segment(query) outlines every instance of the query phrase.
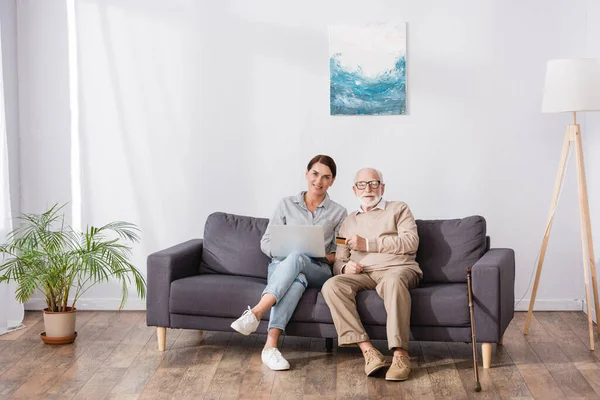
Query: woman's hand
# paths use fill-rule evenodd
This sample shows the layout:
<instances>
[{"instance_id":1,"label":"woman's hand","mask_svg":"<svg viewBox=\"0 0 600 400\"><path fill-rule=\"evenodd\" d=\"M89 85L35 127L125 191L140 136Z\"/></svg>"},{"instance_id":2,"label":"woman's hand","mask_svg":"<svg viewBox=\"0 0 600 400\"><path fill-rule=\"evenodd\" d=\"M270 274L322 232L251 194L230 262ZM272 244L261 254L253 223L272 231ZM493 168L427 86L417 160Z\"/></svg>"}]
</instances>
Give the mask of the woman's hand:
<instances>
[{"instance_id":1,"label":"woman's hand","mask_svg":"<svg viewBox=\"0 0 600 400\"><path fill-rule=\"evenodd\" d=\"M327 253L326 256L327 260L330 265L333 265L335 261L335 257L336 253Z\"/></svg>"},{"instance_id":2,"label":"woman's hand","mask_svg":"<svg viewBox=\"0 0 600 400\"><path fill-rule=\"evenodd\" d=\"M343 273L346 274L358 274L362 272L363 268L362 264L357 263L354 261L350 260L346 265L344 268Z\"/></svg>"}]
</instances>

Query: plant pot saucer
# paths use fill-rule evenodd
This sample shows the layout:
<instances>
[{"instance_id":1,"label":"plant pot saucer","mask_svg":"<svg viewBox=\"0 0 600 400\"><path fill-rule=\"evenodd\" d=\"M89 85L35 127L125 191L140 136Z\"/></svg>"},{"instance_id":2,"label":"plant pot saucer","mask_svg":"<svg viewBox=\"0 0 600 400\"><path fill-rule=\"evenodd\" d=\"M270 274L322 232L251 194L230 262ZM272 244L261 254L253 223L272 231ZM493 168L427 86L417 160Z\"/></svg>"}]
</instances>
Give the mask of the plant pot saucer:
<instances>
[{"instance_id":1,"label":"plant pot saucer","mask_svg":"<svg viewBox=\"0 0 600 400\"><path fill-rule=\"evenodd\" d=\"M42 339L45 344L57 345L62 344L69 344L74 342L77 336L77 332L70 336L64 337L53 337L51 338L46 336L46 332L42 332L40 335Z\"/></svg>"}]
</instances>

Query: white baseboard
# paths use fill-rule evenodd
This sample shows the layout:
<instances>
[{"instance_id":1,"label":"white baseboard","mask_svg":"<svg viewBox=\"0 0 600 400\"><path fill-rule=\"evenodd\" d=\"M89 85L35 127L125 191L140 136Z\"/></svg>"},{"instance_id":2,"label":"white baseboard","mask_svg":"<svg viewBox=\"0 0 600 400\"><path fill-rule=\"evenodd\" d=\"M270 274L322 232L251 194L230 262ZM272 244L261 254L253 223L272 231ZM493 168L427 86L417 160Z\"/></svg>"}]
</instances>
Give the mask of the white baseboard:
<instances>
[{"instance_id":1,"label":"white baseboard","mask_svg":"<svg viewBox=\"0 0 600 400\"><path fill-rule=\"evenodd\" d=\"M592 315L592 319L594 323L598 324L598 322L596 319L596 313L595 309L594 304L591 305ZM583 303L583 311L587 316L587 304L584 300Z\"/></svg>"},{"instance_id":2,"label":"white baseboard","mask_svg":"<svg viewBox=\"0 0 600 400\"><path fill-rule=\"evenodd\" d=\"M536 299L534 307L534 311L583 311L583 301L576 299ZM530 303L530 299L524 299L518 303L518 299L515 299L515 311L528 311Z\"/></svg>"},{"instance_id":3,"label":"white baseboard","mask_svg":"<svg viewBox=\"0 0 600 400\"><path fill-rule=\"evenodd\" d=\"M79 310L92 310L96 311L111 310L118 310L121 302L121 298L82 298L77 301L76 308ZM122 310L146 310L146 301L138 298L129 298ZM42 310L47 307L44 299L40 298L32 298L26 302L24 306L26 310Z\"/></svg>"}]
</instances>

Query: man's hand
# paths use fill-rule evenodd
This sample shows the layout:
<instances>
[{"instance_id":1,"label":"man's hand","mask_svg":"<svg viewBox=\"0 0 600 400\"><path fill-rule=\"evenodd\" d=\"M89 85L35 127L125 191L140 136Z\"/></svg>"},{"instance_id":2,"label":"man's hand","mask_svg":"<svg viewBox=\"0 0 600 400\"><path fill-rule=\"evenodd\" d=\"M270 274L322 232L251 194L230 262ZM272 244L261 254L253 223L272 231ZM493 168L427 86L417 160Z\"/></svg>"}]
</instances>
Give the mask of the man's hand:
<instances>
[{"instance_id":1,"label":"man's hand","mask_svg":"<svg viewBox=\"0 0 600 400\"><path fill-rule=\"evenodd\" d=\"M336 253L327 253L326 256L327 260L330 265L334 264L335 260L335 257Z\"/></svg>"},{"instance_id":2,"label":"man's hand","mask_svg":"<svg viewBox=\"0 0 600 400\"><path fill-rule=\"evenodd\" d=\"M344 268L343 273L346 274L358 274L362 272L363 268L362 264L357 263L354 261L350 260L346 265Z\"/></svg>"},{"instance_id":3,"label":"man's hand","mask_svg":"<svg viewBox=\"0 0 600 400\"><path fill-rule=\"evenodd\" d=\"M366 242L365 238L362 237L357 235L352 236L346 240L346 245L352 250L365 252L366 250Z\"/></svg>"}]
</instances>

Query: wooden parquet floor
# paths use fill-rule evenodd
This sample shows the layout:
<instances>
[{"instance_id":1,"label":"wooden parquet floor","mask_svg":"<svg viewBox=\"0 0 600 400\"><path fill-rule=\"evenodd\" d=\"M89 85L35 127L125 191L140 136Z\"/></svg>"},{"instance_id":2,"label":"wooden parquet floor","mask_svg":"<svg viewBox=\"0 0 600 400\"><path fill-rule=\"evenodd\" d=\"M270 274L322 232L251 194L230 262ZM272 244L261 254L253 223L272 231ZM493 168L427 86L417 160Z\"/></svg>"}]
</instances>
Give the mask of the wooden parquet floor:
<instances>
[{"instance_id":1,"label":"wooden parquet floor","mask_svg":"<svg viewBox=\"0 0 600 400\"><path fill-rule=\"evenodd\" d=\"M158 353L155 327L146 327L144 312L78 312L77 323L78 338L73 345L52 346L43 344L38 334L44 329L41 312L26 312L26 328L0 337L0 398L45 399L290 399L542 399L600 399L600 344L596 336L596 352L588 350L586 316L580 312L535 312L528 337L522 334L526 313L517 313L504 337L504 345L494 349L491 370L479 369L483 392L475 393L470 343L411 342L412 376L406 382L386 382L384 371L369 379L364 375L362 357L358 348L335 348L333 354L326 354L324 339L284 337L280 348L293 367L290 371L274 372L263 366L259 357L265 336L183 330L167 330L167 351ZM376 342L377 346L387 354L385 342Z\"/></svg>"}]
</instances>

